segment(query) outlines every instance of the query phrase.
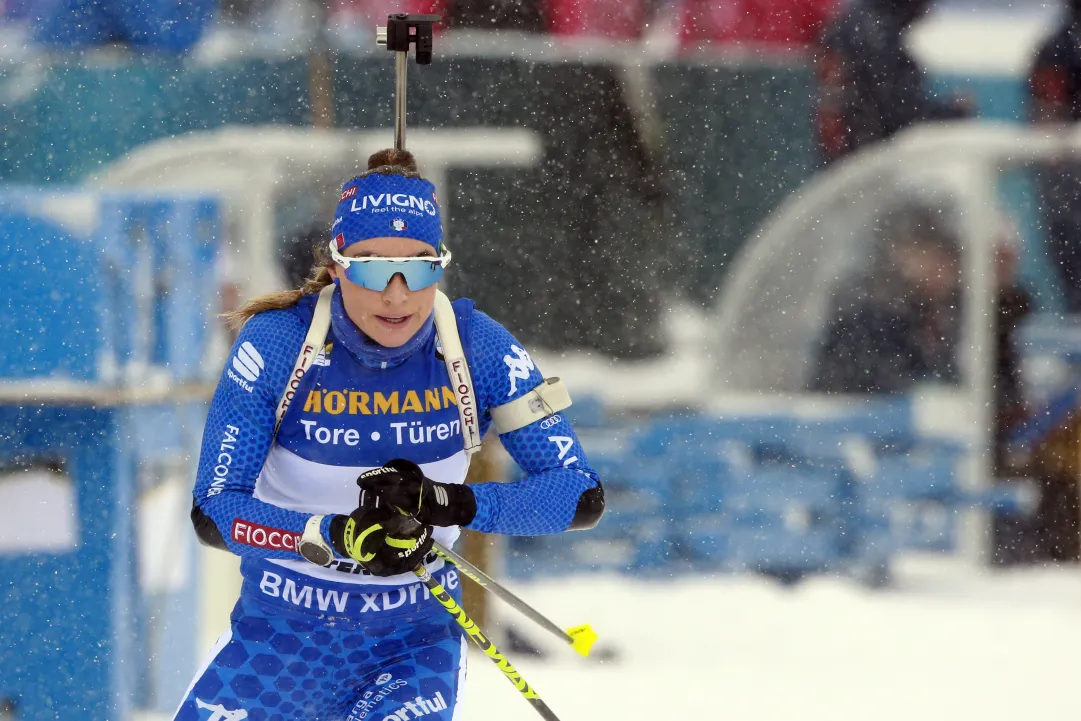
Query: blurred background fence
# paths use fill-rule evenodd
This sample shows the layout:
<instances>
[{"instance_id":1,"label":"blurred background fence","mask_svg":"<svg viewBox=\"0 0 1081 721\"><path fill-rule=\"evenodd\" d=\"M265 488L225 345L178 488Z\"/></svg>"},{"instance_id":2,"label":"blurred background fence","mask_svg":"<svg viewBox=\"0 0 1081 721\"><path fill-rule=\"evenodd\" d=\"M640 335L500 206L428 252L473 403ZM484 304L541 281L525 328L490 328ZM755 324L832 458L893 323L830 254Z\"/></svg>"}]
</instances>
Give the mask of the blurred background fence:
<instances>
[{"instance_id":1,"label":"blurred background fence","mask_svg":"<svg viewBox=\"0 0 1081 721\"><path fill-rule=\"evenodd\" d=\"M200 657L195 645L200 603L197 557L187 521L192 467L206 413L205 365L211 352L208 320L216 306L214 277L220 232L217 200L209 198L59 191L9 190L0 195L0 221L7 255L2 268L5 337L0 352L4 374L0 389L0 590L5 610L0 630L0 696L21 718L125 718L135 709L171 702Z\"/></svg>"}]
</instances>

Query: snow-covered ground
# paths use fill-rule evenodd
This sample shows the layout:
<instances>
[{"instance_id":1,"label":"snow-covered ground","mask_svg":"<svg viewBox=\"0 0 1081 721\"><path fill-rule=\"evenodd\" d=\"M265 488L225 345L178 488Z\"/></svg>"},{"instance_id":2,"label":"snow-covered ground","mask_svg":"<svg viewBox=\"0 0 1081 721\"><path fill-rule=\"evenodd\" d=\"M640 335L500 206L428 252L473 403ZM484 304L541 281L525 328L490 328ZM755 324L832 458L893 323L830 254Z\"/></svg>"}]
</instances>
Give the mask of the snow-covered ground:
<instances>
[{"instance_id":1,"label":"snow-covered ground","mask_svg":"<svg viewBox=\"0 0 1081 721\"><path fill-rule=\"evenodd\" d=\"M899 563L895 588L876 592L845 579L821 577L790 589L754 576L727 576L660 583L612 577L584 577L514 585L522 597L558 622L569 626L590 622L602 638L597 644L618 646L618 659L594 662L561 648L544 660L510 654L511 659L562 721L651 721L695 719L726 721L858 721L1081 719L1081 694L1077 689L1081 643L1081 568L1067 566L1005 571L976 569L948 559L912 558ZM539 718L489 660L473 654L461 721L512 721ZM513 611L499 614L509 622Z\"/></svg>"}]
</instances>

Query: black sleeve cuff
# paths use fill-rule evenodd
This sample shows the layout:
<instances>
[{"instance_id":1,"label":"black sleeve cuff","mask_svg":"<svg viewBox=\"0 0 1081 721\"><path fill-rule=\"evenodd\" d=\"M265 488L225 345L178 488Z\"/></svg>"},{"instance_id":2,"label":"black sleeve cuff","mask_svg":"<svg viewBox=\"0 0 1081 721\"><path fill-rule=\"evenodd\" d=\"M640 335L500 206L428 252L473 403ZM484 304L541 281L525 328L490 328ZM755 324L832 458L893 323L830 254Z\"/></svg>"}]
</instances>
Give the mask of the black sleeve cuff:
<instances>
[{"instance_id":1,"label":"black sleeve cuff","mask_svg":"<svg viewBox=\"0 0 1081 721\"><path fill-rule=\"evenodd\" d=\"M431 499L427 499L427 514L421 513L417 514L417 521L435 526L464 526L472 522L477 512L477 504L473 489L464 484L452 484L432 483ZM445 503L440 497L441 492L446 494Z\"/></svg>"},{"instance_id":2,"label":"black sleeve cuff","mask_svg":"<svg viewBox=\"0 0 1081 721\"><path fill-rule=\"evenodd\" d=\"M329 540L336 553L342 558L351 558L344 546L344 537L345 525L348 517L344 515L335 515L331 518L328 530Z\"/></svg>"}]
</instances>

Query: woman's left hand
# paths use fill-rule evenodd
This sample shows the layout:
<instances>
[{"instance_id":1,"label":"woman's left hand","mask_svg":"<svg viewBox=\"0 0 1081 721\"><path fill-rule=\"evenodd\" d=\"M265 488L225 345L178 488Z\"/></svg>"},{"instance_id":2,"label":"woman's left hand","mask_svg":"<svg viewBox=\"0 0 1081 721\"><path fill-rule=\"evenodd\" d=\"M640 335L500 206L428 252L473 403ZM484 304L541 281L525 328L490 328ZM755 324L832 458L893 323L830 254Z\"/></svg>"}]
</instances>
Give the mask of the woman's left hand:
<instances>
[{"instance_id":1,"label":"woman's left hand","mask_svg":"<svg viewBox=\"0 0 1081 721\"><path fill-rule=\"evenodd\" d=\"M357 482L361 490L360 506L371 505L373 500L366 495L371 493L381 503L403 511L421 524L437 526L465 525L472 521L476 513L476 502L472 489L463 484L446 484L433 481L425 477L421 468L414 462L404 459L395 459L380 467L367 472L358 477Z\"/></svg>"}]
</instances>

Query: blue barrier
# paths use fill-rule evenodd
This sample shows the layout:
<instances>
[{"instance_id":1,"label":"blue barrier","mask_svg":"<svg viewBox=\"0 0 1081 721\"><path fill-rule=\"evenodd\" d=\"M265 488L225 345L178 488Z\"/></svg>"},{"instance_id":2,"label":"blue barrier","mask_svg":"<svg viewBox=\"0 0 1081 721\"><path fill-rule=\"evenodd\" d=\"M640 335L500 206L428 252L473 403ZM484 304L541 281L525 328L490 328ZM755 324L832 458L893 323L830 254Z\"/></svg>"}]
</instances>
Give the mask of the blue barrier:
<instances>
[{"instance_id":1,"label":"blue barrier","mask_svg":"<svg viewBox=\"0 0 1081 721\"><path fill-rule=\"evenodd\" d=\"M216 291L212 282L219 223L216 204L206 200L76 192L13 190L0 193L0 230L6 238L7 262L0 266L0 292L12 330L0 345L0 495L39 523L0 545L0 707L12 706L19 721L74 718L96 721L129 719L137 708L169 713L185 687L198 655L195 546L186 517L205 403L192 397L193 383L201 378L209 340L209 310Z\"/></svg>"},{"instance_id":2,"label":"blue barrier","mask_svg":"<svg viewBox=\"0 0 1081 721\"><path fill-rule=\"evenodd\" d=\"M1016 487L1002 485L976 492L965 489L959 472L967 450L958 444L916 434L909 404L902 400L861 404L849 411L813 418L792 415L724 418L699 415L673 415L650 419L635 427L616 430L596 454L591 441L605 436L597 427L585 432L582 445L605 484L608 511L595 531L510 541L513 574L526 575L599 569L638 573L757 570L788 581L825 570L849 571L871 578L886 578L892 555L910 549L945 551L956 548L957 511L970 507L1023 509Z\"/></svg>"}]
</instances>

